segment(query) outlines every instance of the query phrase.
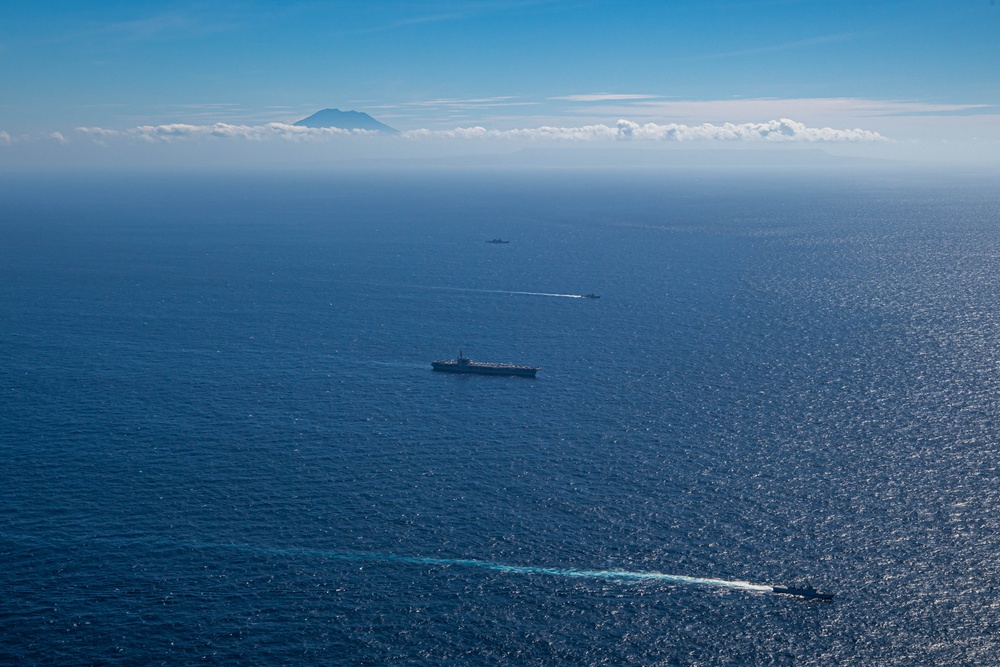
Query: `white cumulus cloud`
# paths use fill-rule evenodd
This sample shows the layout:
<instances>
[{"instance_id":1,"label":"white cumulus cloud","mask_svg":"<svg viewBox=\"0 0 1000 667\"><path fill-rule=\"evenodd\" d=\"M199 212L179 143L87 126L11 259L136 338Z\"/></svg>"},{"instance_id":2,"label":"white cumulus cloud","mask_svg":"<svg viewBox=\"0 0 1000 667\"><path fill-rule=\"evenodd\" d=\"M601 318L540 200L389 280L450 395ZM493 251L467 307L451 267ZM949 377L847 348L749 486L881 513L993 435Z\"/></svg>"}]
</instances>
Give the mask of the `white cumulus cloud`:
<instances>
[{"instance_id":1,"label":"white cumulus cloud","mask_svg":"<svg viewBox=\"0 0 1000 667\"><path fill-rule=\"evenodd\" d=\"M726 123L719 125L709 123L693 126L678 124L659 125L652 123L641 125L627 121L619 121L618 129L621 134L630 138L685 141L690 140L700 140L803 141L807 142L828 141L836 142L845 141L885 141L884 137L877 132L860 129L835 129L828 127L821 128L809 127L804 124L785 118L759 123Z\"/></svg>"},{"instance_id":2,"label":"white cumulus cloud","mask_svg":"<svg viewBox=\"0 0 1000 667\"><path fill-rule=\"evenodd\" d=\"M5 131L0 130L0 145L10 145L13 141L9 133Z\"/></svg>"},{"instance_id":3,"label":"white cumulus cloud","mask_svg":"<svg viewBox=\"0 0 1000 667\"><path fill-rule=\"evenodd\" d=\"M616 130L606 125L592 125L579 127L545 127L502 130L489 129L479 126L446 130L434 130L422 129L403 132L401 136L407 139L417 140L426 139L518 139L541 140L548 139L578 141L588 141L598 139L616 139Z\"/></svg>"},{"instance_id":4,"label":"white cumulus cloud","mask_svg":"<svg viewBox=\"0 0 1000 667\"><path fill-rule=\"evenodd\" d=\"M809 142L886 141L878 132L860 129L813 128L789 119L780 119L761 123L726 123L718 125L708 123L692 126L673 123L663 125L654 123L639 124L628 120L619 120L615 126L599 124L576 127L544 127L507 130L490 130L482 127L458 128L451 130L415 130L402 133L403 138L416 139L434 138L449 139L512 139L586 141L617 140L622 141L686 141L709 140L736 141L800 141Z\"/></svg>"},{"instance_id":5,"label":"white cumulus cloud","mask_svg":"<svg viewBox=\"0 0 1000 667\"><path fill-rule=\"evenodd\" d=\"M92 127L77 127L76 132L98 139L124 138L136 139L152 143L205 138L230 139L242 139L252 141L265 141L275 139L281 139L295 141L316 141L340 136L377 135L377 132L362 130L346 130L338 128L310 128L281 123L270 123L263 125L239 125L223 123L208 125L178 124L144 125L121 131Z\"/></svg>"}]
</instances>

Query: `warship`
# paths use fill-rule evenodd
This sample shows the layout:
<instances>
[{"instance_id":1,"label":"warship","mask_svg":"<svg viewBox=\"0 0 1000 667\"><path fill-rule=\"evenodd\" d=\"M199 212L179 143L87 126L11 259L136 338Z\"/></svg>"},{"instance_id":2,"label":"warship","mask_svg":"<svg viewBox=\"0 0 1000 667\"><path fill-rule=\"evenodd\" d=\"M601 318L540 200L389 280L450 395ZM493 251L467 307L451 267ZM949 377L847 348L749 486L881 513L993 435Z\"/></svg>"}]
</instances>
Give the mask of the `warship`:
<instances>
[{"instance_id":1,"label":"warship","mask_svg":"<svg viewBox=\"0 0 1000 667\"><path fill-rule=\"evenodd\" d=\"M830 593L825 593L817 591L811 584L806 583L803 587L783 587L775 586L771 588L773 592L779 594L790 595L813 600L830 601L834 599L834 594Z\"/></svg>"},{"instance_id":2,"label":"warship","mask_svg":"<svg viewBox=\"0 0 1000 667\"><path fill-rule=\"evenodd\" d=\"M457 357L452 360L439 360L430 362L434 371L457 373L468 373L472 374L534 377L540 367L502 363L480 362L474 361L464 356L463 352L460 350Z\"/></svg>"}]
</instances>

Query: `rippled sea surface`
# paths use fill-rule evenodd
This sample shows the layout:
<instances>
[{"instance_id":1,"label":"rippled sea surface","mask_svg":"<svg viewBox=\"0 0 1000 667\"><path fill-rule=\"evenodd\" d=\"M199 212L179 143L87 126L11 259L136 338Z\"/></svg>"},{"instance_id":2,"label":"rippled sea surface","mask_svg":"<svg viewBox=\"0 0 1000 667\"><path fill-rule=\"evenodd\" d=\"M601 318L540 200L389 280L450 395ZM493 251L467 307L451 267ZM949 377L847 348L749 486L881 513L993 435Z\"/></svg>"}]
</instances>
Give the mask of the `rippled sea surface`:
<instances>
[{"instance_id":1,"label":"rippled sea surface","mask_svg":"<svg viewBox=\"0 0 1000 667\"><path fill-rule=\"evenodd\" d=\"M907 175L694 175L679 173L439 174L9 177L0 185L0 662L8 664L276 664L887 665L994 664L1000 645L1000 438L1000 197L994 181ZM461 347L473 359L540 365L537 380L432 373L430 360L453 357ZM806 581L838 595L833 603L806 602L766 591Z\"/></svg>"}]
</instances>

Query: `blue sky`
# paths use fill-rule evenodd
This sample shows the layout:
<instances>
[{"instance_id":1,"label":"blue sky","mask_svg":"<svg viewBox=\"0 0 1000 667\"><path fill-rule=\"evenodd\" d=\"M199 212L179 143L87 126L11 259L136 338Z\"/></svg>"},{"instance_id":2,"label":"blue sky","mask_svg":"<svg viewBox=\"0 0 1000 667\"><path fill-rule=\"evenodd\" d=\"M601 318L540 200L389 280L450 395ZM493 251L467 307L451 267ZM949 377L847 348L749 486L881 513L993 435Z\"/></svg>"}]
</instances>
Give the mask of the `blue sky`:
<instances>
[{"instance_id":1,"label":"blue sky","mask_svg":"<svg viewBox=\"0 0 1000 667\"><path fill-rule=\"evenodd\" d=\"M519 131L522 141L538 128L608 127L615 137L691 138L690 146L761 139L756 124L788 118L809 130L863 130L876 134L876 141L858 141L856 136L789 131L786 136L860 153L991 163L1000 152L1000 11L995 0L880 2L781 0L658 2L594 0L353 1L347 2L39 2L5 2L0 17L0 146L28 155L32 144L150 141L150 134L136 138L135 127L181 125L202 128L220 124L254 128L289 123L327 106L365 111L400 130L425 133L409 136L411 147L433 133L478 127L490 132ZM621 120L656 128L736 125L737 133L620 133ZM560 138L605 136L605 131L560 134Z\"/></svg>"}]
</instances>

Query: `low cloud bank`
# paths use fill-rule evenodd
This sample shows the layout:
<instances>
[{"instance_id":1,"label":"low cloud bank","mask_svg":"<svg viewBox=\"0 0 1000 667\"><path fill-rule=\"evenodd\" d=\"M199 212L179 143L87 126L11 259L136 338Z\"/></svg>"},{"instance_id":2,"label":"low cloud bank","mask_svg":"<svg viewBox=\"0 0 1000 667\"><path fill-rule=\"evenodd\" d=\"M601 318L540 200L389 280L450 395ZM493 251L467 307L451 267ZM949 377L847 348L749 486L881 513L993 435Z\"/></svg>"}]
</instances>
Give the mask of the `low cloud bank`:
<instances>
[{"instance_id":1,"label":"low cloud bank","mask_svg":"<svg viewBox=\"0 0 1000 667\"><path fill-rule=\"evenodd\" d=\"M788 118L760 123L726 124L718 125L707 123L695 126L676 124L661 125L653 123L640 124L626 120L619 120L614 127L601 124L578 127L545 127L509 130L489 130L483 127L461 128L440 131L428 130L418 130L401 133L404 138L454 138L458 139L513 138L536 140L591 141L609 140L626 141L688 141L711 140L734 141L886 141L884 137L877 132L859 129L840 130L831 128L812 128Z\"/></svg>"},{"instance_id":2,"label":"low cloud bank","mask_svg":"<svg viewBox=\"0 0 1000 667\"><path fill-rule=\"evenodd\" d=\"M282 139L296 141L312 141L326 139L333 137L370 135L377 136L379 132L363 130L346 130L338 128L310 128L281 123L270 123L263 125L237 125L222 123L210 125L173 124L152 126L140 126L121 131L92 127L77 127L76 132L99 140L120 138L135 139L153 143L187 139L210 138L237 138L252 141L263 141L275 139Z\"/></svg>"},{"instance_id":3,"label":"low cloud bank","mask_svg":"<svg viewBox=\"0 0 1000 667\"><path fill-rule=\"evenodd\" d=\"M587 142L596 141L647 141L651 142L716 141L818 142L868 142L887 141L879 132L860 129L813 128L789 119L781 119L760 123L726 123L719 125L708 123L699 125L639 123L620 119L614 126L599 124L576 127L544 127L503 130L493 130L478 126L445 130L420 129L402 132L398 137L410 141L433 140L507 140ZM241 139L252 141L282 140L308 142L324 141L342 137L382 136L376 131L300 127L282 123L270 123L263 125L237 125L218 123L211 125L175 124L137 127L121 131L90 127L75 128L78 133L95 140L130 139L153 143L202 138Z\"/></svg>"},{"instance_id":4,"label":"low cloud bank","mask_svg":"<svg viewBox=\"0 0 1000 667\"><path fill-rule=\"evenodd\" d=\"M0 146L5 146L26 145L39 143L54 142L61 144L69 144L69 139L64 135L57 131L44 134L28 134L12 135L4 130L0 130Z\"/></svg>"}]
</instances>

